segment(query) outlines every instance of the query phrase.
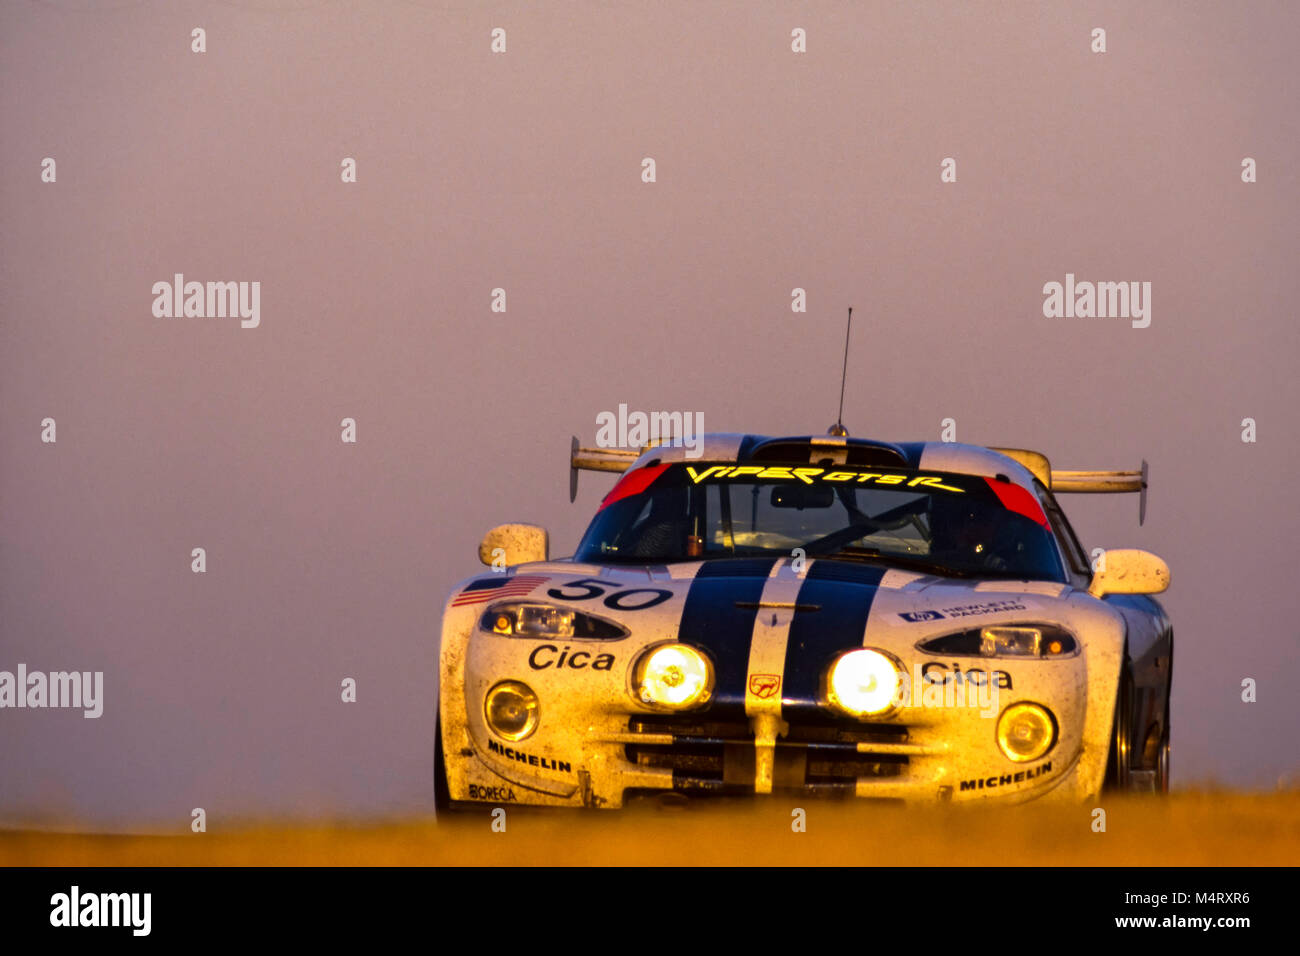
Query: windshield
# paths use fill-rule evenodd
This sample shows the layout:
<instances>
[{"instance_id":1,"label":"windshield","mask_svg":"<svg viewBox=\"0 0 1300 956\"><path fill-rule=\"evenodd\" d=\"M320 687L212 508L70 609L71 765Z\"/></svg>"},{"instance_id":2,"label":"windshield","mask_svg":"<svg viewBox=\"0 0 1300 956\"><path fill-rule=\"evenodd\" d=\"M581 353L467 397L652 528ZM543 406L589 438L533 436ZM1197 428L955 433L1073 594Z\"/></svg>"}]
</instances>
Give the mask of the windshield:
<instances>
[{"instance_id":1,"label":"windshield","mask_svg":"<svg viewBox=\"0 0 1300 956\"><path fill-rule=\"evenodd\" d=\"M798 547L808 559L823 557L874 562L949 576L1065 580L1063 566L1043 510L1031 492L1010 482L976 476L887 468L743 465L700 463L653 464L627 473L607 496L574 555L581 561L646 564L746 556L791 556Z\"/></svg>"}]
</instances>

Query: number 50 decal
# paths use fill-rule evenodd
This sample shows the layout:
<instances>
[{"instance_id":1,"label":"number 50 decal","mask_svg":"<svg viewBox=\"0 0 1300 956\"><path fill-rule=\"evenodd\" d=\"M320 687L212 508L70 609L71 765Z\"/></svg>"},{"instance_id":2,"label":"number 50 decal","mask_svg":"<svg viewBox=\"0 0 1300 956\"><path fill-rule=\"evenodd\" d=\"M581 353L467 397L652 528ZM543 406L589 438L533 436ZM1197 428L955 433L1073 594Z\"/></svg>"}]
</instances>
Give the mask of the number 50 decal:
<instances>
[{"instance_id":1,"label":"number 50 decal","mask_svg":"<svg viewBox=\"0 0 1300 956\"><path fill-rule=\"evenodd\" d=\"M547 594L553 598L569 601L584 601L604 596L603 604L608 608L626 611L635 611L651 608L672 598L672 591L655 588L636 588L613 591L607 595L608 585L597 579L588 578L567 582L559 587L548 589ZM649 598L637 598L638 595L649 595ZM579 593L567 593L567 590L575 590Z\"/></svg>"}]
</instances>

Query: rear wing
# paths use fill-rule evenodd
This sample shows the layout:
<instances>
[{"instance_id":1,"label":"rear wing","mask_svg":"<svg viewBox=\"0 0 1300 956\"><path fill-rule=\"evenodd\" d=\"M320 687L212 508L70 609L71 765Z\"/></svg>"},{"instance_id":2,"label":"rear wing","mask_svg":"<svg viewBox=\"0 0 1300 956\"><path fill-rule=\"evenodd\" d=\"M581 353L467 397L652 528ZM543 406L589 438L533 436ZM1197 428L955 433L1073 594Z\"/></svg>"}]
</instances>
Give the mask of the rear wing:
<instances>
[{"instance_id":1,"label":"rear wing","mask_svg":"<svg viewBox=\"0 0 1300 956\"><path fill-rule=\"evenodd\" d=\"M569 495L571 503L576 500L576 496L579 470L620 473L624 472L641 454L643 450L626 449L586 448L580 446L578 438L574 436L571 441Z\"/></svg>"},{"instance_id":2,"label":"rear wing","mask_svg":"<svg viewBox=\"0 0 1300 956\"><path fill-rule=\"evenodd\" d=\"M1139 493L1139 524L1144 524L1149 480L1148 462L1143 459L1140 471L1075 470L1053 469L1045 455L1037 452L1021 449L993 448L991 450L1013 459L1031 471L1053 494L1072 493L1112 494L1119 493Z\"/></svg>"}]
</instances>

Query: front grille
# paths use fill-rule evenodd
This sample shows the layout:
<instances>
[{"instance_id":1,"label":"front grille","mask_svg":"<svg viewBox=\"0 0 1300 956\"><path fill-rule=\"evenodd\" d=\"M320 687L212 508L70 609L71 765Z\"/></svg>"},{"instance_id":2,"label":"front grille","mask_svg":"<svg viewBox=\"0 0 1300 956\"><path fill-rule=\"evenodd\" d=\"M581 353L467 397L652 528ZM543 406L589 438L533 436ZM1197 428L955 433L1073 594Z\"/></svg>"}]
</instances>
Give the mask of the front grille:
<instances>
[{"instance_id":1,"label":"front grille","mask_svg":"<svg viewBox=\"0 0 1300 956\"><path fill-rule=\"evenodd\" d=\"M673 771L673 790L733 793L754 792L755 743L752 729L746 720L711 720L695 715L632 715L627 728L633 735L671 735L672 743L636 742L626 744L626 759L640 766ZM896 744L908 742L908 727L896 724L856 724L827 718L820 720L801 719L791 723L788 734L777 739L774 762L774 790L854 794L858 779L900 776L908 764L907 755L871 751L870 744Z\"/></svg>"}]
</instances>

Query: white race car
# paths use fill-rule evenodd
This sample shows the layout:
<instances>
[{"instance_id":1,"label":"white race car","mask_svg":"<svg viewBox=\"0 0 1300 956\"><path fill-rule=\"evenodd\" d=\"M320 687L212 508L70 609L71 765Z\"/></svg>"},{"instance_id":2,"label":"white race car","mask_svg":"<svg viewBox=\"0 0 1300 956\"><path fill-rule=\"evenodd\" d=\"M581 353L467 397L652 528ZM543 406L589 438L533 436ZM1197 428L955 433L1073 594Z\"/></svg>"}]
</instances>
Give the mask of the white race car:
<instances>
[{"instance_id":1,"label":"white race car","mask_svg":"<svg viewBox=\"0 0 1300 956\"><path fill-rule=\"evenodd\" d=\"M939 442L897 444L838 436L784 438L719 433L690 449L669 443L635 451L572 448L571 499L579 469L621 472L571 558L548 560L546 531L530 525L502 525L485 535L479 558L492 569L457 584L445 605L440 656L440 691L434 760L435 804L440 810L473 804L619 808L635 797L787 793L914 801L1024 801L1040 797L1092 800L1105 788L1165 791L1168 781L1172 630L1154 595L1169 586L1169 568L1148 551L1110 549L1090 562L1055 499L1059 492L1140 492L1145 510L1146 471L1062 473L1036 452Z\"/></svg>"}]
</instances>

